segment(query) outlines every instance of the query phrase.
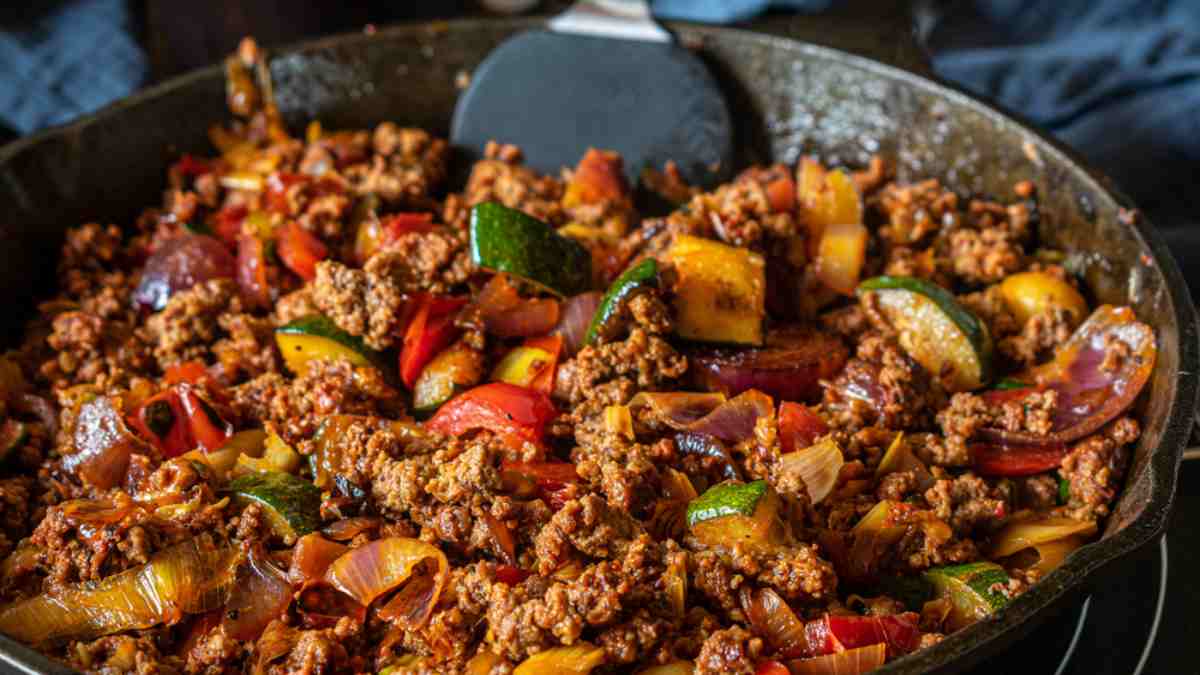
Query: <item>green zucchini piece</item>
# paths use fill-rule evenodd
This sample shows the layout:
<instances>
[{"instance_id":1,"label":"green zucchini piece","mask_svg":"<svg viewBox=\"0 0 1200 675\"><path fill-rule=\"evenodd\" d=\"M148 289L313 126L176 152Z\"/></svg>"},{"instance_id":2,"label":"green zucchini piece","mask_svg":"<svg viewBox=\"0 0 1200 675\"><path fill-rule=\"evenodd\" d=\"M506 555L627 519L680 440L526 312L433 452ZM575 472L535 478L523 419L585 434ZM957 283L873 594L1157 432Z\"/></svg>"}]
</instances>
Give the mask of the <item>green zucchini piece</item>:
<instances>
[{"instance_id":1,"label":"green zucchini piece","mask_svg":"<svg viewBox=\"0 0 1200 675\"><path fill-rule=\"evenodd\" d=\"M933 283L913 277L879 276L862 282L856 291L863 300L873 296L877 302L876 306L896 331L901 346L934 377L939 377L949 392L956 392L978 389L988 383L992 375L993 343L986 326L980 319L960 304L950 292Z\"/></svg>"},{"instance_id":2,"label":"green zucchini piece","mask_svg":"<svg viewBox=\"0 0 1200 675\"><path fill-rule=\"evenodd\" d=\"M361 339L342 330L331 320L319 313L296 319L288 324L276 329L275 336L278 347L288 367L299 376L306 372L310 361L321 359L345 359L357 366L370 366L382 368L382 358L379 353L367 347Z\"/></svg>"},{"instance_id":3,"label":"green zucchini piece","mask_svg":"<svg viewBox=\"0 0 1200 675\"><path fill-rule=\"evenodd\" d=\"M28 440L29 432L26 423L11 419L6 419L0 426L0 463L7 461Z\"/></svg>"},{"instance_id":4,"label":"green zucchini piece","mask_svg":"<svg viewBox=\"0 0 1200 675\"><path fill-rule=\"evenodd\" d=\"M1010 600L1006 589L1010 580L1006 571L997 564L989 562L977 562L959 565L933 568L924 573L924 578L932 584L936 597L949 600L951 608L946 621L952 630L960 629L988 616L1005 606Z\"/></svg>"},{"instance_id":5,"label":"green zucchini piece","mask_svg":"<svg viewBox=\"0 0 1200 675\"><path fill-rule=\"evenodd\" d=\"M520 211L492 202L485 202L472 208L470 219L470 244L472 260L477 266L490 270L514 275L536 284L550 292L563 297L587 291L592 279L590 254L581 244L557 233L551 226Z\"/></svg>"},{"instance_id":6,"label":"green zucchini piece","mask_svg":"<svg viewBox=\"0 0 1200 675\"><path fill-rule=\"evenodd\" d=\"M274 532L285 540L291 541L317 529L320 523L321 490L310 482L289 474L278 472L263 472L244 475L232 481L228 486L236 502L243 504L256 502L262 505Z\"/></svg>"},{"instance_id":7,"label":"green zucchini piece","mask_svg":"<svg viewBox=\"0 0 1200 675\"><path fill-rule=\"evenodd\" d=\"M421 415L430 414L452 397L479 383L483 376L485 355L461 342L456 342L435 356L422 370L413 387L413 403L414 413Z\"/></svg>"},{"instance_id":8,"label":"green zucchini piece","mask_svg":"<svg viewBox=\"0 0 1200 675\"><path fill-rule=\"evenodd\" d=\"M729 515L738 515L749 516L753 515L759 503L767 493L769 487L764 479L743 484L727 483L714 486L689 504L687 510L687 522L690 528L701 522Z\"/></svg>"},{"instance_id":9,"label":"green zucchini piece","mask_svg":"<svg viewBox=\"0 0 1200 675\"><path fill-rule=\"evenodd\" d=\"M1066 505L1070 500L1070 482L1065 478L1060 478L1059 481L1057 497L1057 501L1059 505Z\"/></svg>"},{"instance_id":10,"label":"green zucchini piece","mask_svg":"<svg viewBox=\"0 0 1200 675\"><path fill-rule=\"evenodd\" d=\"M689 503L686 513L687 524L692 534L703 543L713 546L731 546L739 543L751 547L768 548L778 544L783 540L782 523L779 517L780 499L763 479L749 483L725 483L713 487Z\"/></svg>"},{"instance_id":11,"label":"green zucchini piece","mask_svg":"<svg viewBox=\"0 0 1200 675\"><path fill-rule=\"evenodd\" d=\"M1014 390L1029 388L1032 385L1010 378L1003 378L995 383L992 388L996 390Z\"/></svg>"},{"instance_id":12,"label":"green zucchini piece","mask_svg":"<svg viewBox=\"0 0 1200 675\"><path fill-rule=\"evenodd\" d=\"M654 258L647 258L623 272L611 285L602 299L590 323L584 339L584 345L593 345L598 338L603 336L625 303L636 293L658 286L658 264Z\"/></svg>"},{"instance_id":13,"label":"green zucchini piece","mask_svg":"<svg viewBox=\"0 0 1200 675\"><path fill-rule=\"evenodd\" d=\"M873 590L876 594L885 595L900 601L911 611L920 612L927 601L933 598L934 590L932 583L922 576L886 576L881 578Z\"/></svg>"}]
</instances>

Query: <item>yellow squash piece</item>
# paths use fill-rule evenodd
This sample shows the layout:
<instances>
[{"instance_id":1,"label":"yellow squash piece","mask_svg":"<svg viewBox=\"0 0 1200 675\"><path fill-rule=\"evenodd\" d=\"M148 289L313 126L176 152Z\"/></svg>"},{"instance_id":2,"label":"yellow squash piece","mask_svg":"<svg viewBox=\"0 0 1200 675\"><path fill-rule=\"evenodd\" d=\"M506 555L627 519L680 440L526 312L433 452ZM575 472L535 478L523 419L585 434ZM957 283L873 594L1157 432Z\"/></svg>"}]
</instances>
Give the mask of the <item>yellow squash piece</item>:
<instances>
[{"instance_id":1,"label":"yellow squash piece","mask_svg":"<svg viewBox=\"0 0 1200 675\"><path fill-rule=\"evenodd\" d=\"M364 345L360 339L343 331L327 318L319 314L315 314L297 319L275 331L276 341L287 367L299 376L307 372L309 362L321 359L344 359L356 366L377 366L379 362L378 354Z\"/></svg>"},{"instance_id":2,"label":"yellow squash piece","mask_svg":"<svg viewBox=\"0 0 1200 675\"><path fill-rule=\"evenodd\" d=\"M729 246L719 242L686 235L679 235L664 255L664 262L674 266L675 278L673 290L677 334L686 339L708 342L760 345L763 339L763 319L765 312L765 265L761 255L746 249Z\"/></svg>"},{"instance_id":3,"label":"yellow squash piece","mask_svg":"<svg viewBox=\"0 0 1200 675\"><path fill-rule=\"evenodd\" d=\"M1000 293L1006 307L1022 326L1033 316L1054 308L1064 309L1072 315L1072 328L1089 315L1087 303L1081 294L1068 283L1051 274L1043 272L1025 272L1012 275L1004 279L1000 286Z\"/></svg>"},{"instance_id":4,"label":"yellow squash piece","mask_svg":"<svg viewBox=\"0 0 1200 675\"><path fill-rule=\"evenodd\" d=\"M493 371L491 377L492 381L500 381L524 387L530 386L546 367L553 365L554 357L548 352L540 348L528 346L518 346L507 353Z\"/></svg>"},{"instance_id":5,"label":"yellow squash piece","mask_svg":"<svg viewBox=\"0 0 1200 675\"><path fill-rule=\"evenodd\" d=\"M586 674L605 661L605 650L585 642L581 642L572 646L551 648L528 657L514 669L513 675L569 675Z\"/></svg>"}]
</instances>

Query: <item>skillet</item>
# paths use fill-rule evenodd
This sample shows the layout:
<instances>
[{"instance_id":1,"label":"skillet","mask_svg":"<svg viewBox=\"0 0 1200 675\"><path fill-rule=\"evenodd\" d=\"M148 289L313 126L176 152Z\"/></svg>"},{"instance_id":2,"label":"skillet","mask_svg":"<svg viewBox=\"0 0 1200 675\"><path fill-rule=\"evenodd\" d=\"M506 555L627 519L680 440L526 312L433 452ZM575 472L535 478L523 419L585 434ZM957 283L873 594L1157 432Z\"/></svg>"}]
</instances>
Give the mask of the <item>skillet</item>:
<instances>
[{"instance_id":1,"label":"skillet","mask_svg":"<svg viewBox=\"0 0 1200 675\"><path fill-rule=\"evenodd\" d=\"M1040 238L1068 252L1069 267L1084 279L1094 301L1129 305L1157 331L1158 364L1137 406L1144 426L1123 491L1099 541L1077 550L1062 566L991 619L975 624L934 646L886 665L879 673L958 673L1009 646L1074 598L1101 584L1115 562L1162 535L1171 512L1180 457L1193 425L1200 358L1196 316L1184 280L1163 241L1117 189L1064 148L998 109L925 75L824 46L735 29L669 24L683 43L696 48L721 85L735 121L737 162L794 162L802 154L818 154L829 163L862 165L876 152L893 159L901 181L936 176L959 193L1005 195L1016 180L1033 180L1041 197ZM207 150L206 128L226 118L221 68L217 65L167 81L72 124L0 148L0 287L10 306L0 323L0 337L12 343L36 298L48 295L54 281L54 264L64 229L103 215L107 222L131 222L142 206L158 199L166 166L181 153ZM372 33L333 37L274 52L272 70L279 107L294 129L315 116L328 128L369 127L384 119L446 133L458 91L455 77L471 71L497 44L516 32L541 26L537 18L404 25ZM0 635L0 663L19 672L65 673L71 671ZM907 51L886 34L857 32L853 46L889 57ZM808 30L824 43L839 36L816 21Z\"/></svg>"}]
</instances>

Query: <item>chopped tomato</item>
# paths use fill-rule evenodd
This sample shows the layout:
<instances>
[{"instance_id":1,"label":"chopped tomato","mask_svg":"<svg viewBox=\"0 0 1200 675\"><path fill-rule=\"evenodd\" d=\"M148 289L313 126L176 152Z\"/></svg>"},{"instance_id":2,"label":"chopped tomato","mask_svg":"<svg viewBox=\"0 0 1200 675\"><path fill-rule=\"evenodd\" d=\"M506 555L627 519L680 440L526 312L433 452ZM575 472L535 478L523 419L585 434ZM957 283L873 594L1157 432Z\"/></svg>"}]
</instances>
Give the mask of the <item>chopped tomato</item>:
<instances>
[{"instance_id":1,"label":"chopped tomato","mask_svg":"<svg viewBox=\"0 0 1200 675\"><path fill-rule=\"evenodd\" d=\"M403 345L399 359L399 368L402 381L409 389L413 387L422 369L433 357L457 338L460 331L454 324L455 314L467 301L463 298L443 297L423 295L416 300L418 307L406 330Z\"/></svg>"},{"instance_id":2,"label":"chopped tomato","mask_svg":"<svg viewBox=\"0 0 1200 675\"><path fill-rule=\"evenodd\" d=\"M563 340L560 335L553 335L526 339L524 345L530 347L540 349L551 355L551 362L541 370L531 383L530 387L548 395L553 391L558 361L561 359Z\"/></svg>"},{"instance_id":3,"label":"chopped tomato","mask_svg":"<svg viewBox=\"0 0 1200 675\"><path fill-rule=\"evenodd\" d=\"M426 424L427 428L444 434L457 436L473 429L485 428L518 441L527 441L538 445L542 442L545 426L557 414L549 398L543 393L502 382L493 382L476 387L461 394L444 404Z\"/></svg>"},{"instance_id":4,"label":"chopped tomato","mask_svg":"<svg viewBox=\"0 0 1200 675\"><path fill-rule=\"evenodd\" d=\"M270 289L267 279L267 272L265 256L265 246L260 238L247 235L241 235L238 240L237 275L237 280L244 300L253 307L267 307L271 304Z\"/></svg>"},{"instance_id":5,"label":"chopped tomato","mask_svg":"<svg viewBox=\"0 0 1200 675\"><path fill-rule=\"evenodd\" d=\"M822 418L804 404L785 401L780 404L778 413L779 437L782 450L786 453L812 446L817 438L829 433L829 428Z\"/></svg>"},{"instance_id":6,"label":"chopped tomato","mask_svg":"<svg viewBox=\"0 0 1200 675\"><path fill-rule=\"evenodd\" d=\"M969 446L975 469L979 474L987 476L1029 476L1058 468L1067 453L1067 446L1062 443L1052 443L1044 445L1008 445L996 443L977 443Z\"/></svg>"},{"instance_id":7,"label":"chopped tomato","mask_svg":"<svg viewBox=\"0 0 1200 675\"><path fill-rule=\"evenodd\" d=\"M315 276L315 267L317 262L325 259L328 255L328 249L316 236L306 230L294 221L290 221L279 229L277 243L277 252L281 261L290 269L306 281L311 281Z\"/></svg>"},{"instance_id":8,"label":"chopped tomato","mask_svg":"<svg viewBox=\"0 0 1200 675\"><path fill-rule=\"evenodd\" d=\"M501 564L496 567L495 577L497 581L513 586L518 585L532 574L528 571L511 565Z\"/></svg>"},{"instance_id":9,"label":"chopped tomato","mask_svg":"<svg viewBox=\"0 0 1200 675\"><path fill-rule=\"evenodd\" d=\"M242 229L242 225L249 213L247 207L240 205L223 208L215 214L214 232L220 240L231 246L236 245Z\"/></svg>"},{"instance_id":10,"label":"chopped tomato","mask_svg":"<svg viewBox=\"0 0 1200 675\"><path fill-rule=\"evenodd\" d=\"M393 241L405 234L414 232L423 233L432 230L434 226L432 213L398 213L383 217L381 222L386 241Z\"/></svg>"},{"instance_id":11,"label":"chopped tomato","mask_svg":"<svg viewBox=\"0 0 1200 675\"><path fill-rule=\"evenodd\" d=\"M792 212L796 205L796 192L794 180L789 174L785 173L766 184L765 189L769 203L773 211L780 213Z\"/></svg>"},{"instance_id":12,"label":"chopped tomato","mask_svg":"<svg viewBox=\"0 0 1200 675\"><path fill-rule=\"evenodd\" d=\"M301 174L280 171L271 174L267 180L266 200L268 209L275 212L287 215L290 211L287 194L293 186L309 181L308 177Z\"/></svg>"},{"instance_id":13,"label":"chopped tomato","mask_svg":"<svg viewBox=\"0 0 1200 675\"><path fill-rule=\"evenodd\" d=\"M805 625L805 633L811 655L815 656L883 643L887 645L889 656L897 656L917 649L921 635L918 625L919 616L912 611L901 614L881 616L838 615L828 614Z\"/></svg>"}]
</instances>

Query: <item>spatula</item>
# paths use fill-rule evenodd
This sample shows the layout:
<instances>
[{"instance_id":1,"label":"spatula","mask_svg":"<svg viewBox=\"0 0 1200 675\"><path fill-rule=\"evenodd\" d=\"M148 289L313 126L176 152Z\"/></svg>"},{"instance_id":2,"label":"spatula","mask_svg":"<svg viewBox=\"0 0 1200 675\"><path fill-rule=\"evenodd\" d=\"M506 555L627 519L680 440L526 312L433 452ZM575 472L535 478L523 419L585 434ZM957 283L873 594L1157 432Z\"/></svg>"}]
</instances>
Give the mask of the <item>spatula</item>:
<instances>
[{"instance_id":1,"label":"spatula","mask_svg":"<svg viewBox=\"0 0 1200 675\"><path fill-rule=\"evenodd\" d=\"M457 102L451 128L451 143L476 158L489 140L520 145L528 165L542 172L556 174L563 166L574 166L588 146L622 153L627 177L634 183L643 167L661 168L667 160L674 160L684 178L692 184L710 185L725 178L732 167L732 135L730 114L715 80L698 56L676 43L671 34L653 21L645 0L580 0L564 13L548 21L548 30L526 31L502 43L476 68L469 86Z\"/></svg>"}]
</instances>

